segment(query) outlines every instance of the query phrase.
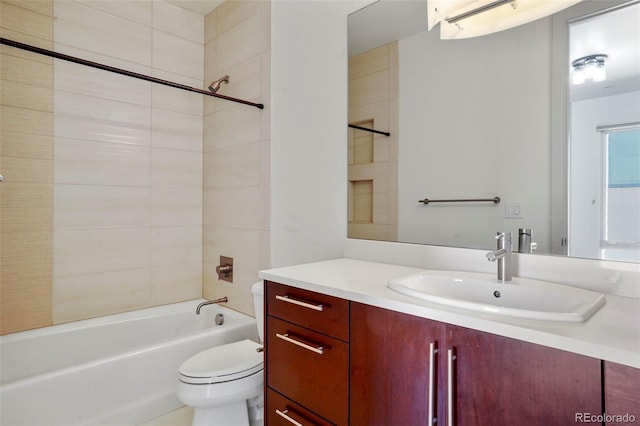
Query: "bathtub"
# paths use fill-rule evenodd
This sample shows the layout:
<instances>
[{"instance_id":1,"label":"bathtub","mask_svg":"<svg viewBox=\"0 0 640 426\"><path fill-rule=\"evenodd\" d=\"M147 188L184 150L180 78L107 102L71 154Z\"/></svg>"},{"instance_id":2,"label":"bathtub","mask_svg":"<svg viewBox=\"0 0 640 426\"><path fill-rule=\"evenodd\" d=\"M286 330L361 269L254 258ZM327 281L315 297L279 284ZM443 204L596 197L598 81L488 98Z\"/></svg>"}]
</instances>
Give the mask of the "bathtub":
<instances>
[{"instance_id":1,"label":"bathtub","mask_svg":"<svg viewBox=\"0 0 640 426\"><path fill-rule=\"evenodd\" d=\"M218 305L205 306L197 317L194 310L201 299L113 315L0 336L0 425L5 426L21 425L40 426L103 425L107 426L134 425L173 411L181 406L175 395L179 365L192 355L207 348L248 338L257 341L258 337L255 319ZM224 324L216 325L214 321L216 314L224 314Z\"/></svg>"}]
</instances>

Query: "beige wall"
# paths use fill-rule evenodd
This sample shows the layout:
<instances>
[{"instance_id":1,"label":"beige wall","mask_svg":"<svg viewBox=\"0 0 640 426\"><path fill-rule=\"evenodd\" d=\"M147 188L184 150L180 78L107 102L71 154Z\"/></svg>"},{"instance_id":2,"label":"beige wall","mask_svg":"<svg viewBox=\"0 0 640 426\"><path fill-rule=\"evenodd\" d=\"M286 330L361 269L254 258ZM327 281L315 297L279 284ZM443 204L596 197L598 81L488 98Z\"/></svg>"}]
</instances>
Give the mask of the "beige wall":
<instances>
[{"instance_id":1,"label":"beige wall","mask_svg":"<svg viewBox=\"0 0 640 426\"><path fill-rule=\"evenodd\" d=\"M398 46L396 41L349 58L349 123L390 133L390 137L350 128L348 142L348 237L393 241L397 239L398 151Z\"/></svg>"},{"instance_id":2,"label":"beige wall","mask_svg":"<svg viewBox=\"0 0 640 426\"><path fill-rule=\"evenodd\" d=\"M269 191L270 157L270 1L227 1L207 16L205 22L205 84L226 75L230 76L229 84L223 84L218 93L265 104L264 110L210 98L205 99L204 136L204 198L203 221L204 240L203 263L203 296L209 298L228 297L230 307L253 315L251 285L258 280L258 270L269 267L270 211ZM220 255L234 258L234 284L218 280L215 271Z\"/></svg>"},{"instance_id":3,"label":"beige wall","mask_svg":"<svg viewBox=\"0 0 640 426\"><path fill-rule=\"evenodd\" d=\"M53 221L53 60L2 45L1 50L1 101L0 172L6 177L0 187L0 330L1 334L50 325L52 320ZM48 49L53 49L53 12L52 1L4 1L0 2L1 31L2 37Z\"/></svg>"}]
</instances>

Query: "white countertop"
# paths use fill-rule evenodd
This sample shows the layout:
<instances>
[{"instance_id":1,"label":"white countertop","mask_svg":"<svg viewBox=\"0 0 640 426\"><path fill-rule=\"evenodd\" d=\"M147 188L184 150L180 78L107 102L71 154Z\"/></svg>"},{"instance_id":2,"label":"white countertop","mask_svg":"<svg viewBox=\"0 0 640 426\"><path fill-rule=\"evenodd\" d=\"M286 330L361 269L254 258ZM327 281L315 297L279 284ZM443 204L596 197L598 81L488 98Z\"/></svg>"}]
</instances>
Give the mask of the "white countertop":
<instances>
[{"instance_id":1,"label":"white countertop","mask_svg":"<svg viewBox=\"0 0 640 426\"><path fill-rule=\"evenodd\" d=\"M379 307L490 333L585 355L633 367L640 368L640 299L611 295L606 295L606 304L584 323L560 323L556 322L512 319L450 308L405 296L388 289L386 285L389 280L420 272L425 269L344 258L266 270L259 272L260 278Z\"/></svg>"}]
</instances>

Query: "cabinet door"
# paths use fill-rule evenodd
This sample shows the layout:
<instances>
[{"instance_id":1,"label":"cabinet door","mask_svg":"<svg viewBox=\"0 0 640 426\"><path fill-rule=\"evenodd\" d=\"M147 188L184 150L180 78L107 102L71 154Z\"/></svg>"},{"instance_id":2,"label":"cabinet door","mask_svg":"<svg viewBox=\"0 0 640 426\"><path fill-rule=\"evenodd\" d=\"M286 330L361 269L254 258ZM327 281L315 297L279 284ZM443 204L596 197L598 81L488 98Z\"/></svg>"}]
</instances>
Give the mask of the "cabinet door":
<instances>
[{"instance_id":1,"label":"cabinet door","mask_svg":"<svg viewBox=\"0 0 640 426\"><path fill-rule=\"evenodd\" d=\"M562 426L575 423L577 413L602 413L601 390L601 369L600 360L555 349L455 326L447 326L447 348L454 351L455 359L452 372L454 385L453 398L455 420L453 424L459 426L477 425Z\"/></svg>"},{"instance_id":2,"label":"cabinet door","mask_svg":"<svg viewBox=\"0 0 640 426\"><path fill-rule=\"evenodd\" d=\"M350 387L350 424L355 426L368 425L426 425L428 417L429 395L429 375L430 343L439 344L443 327L440 323L367 305L351 302ZM435 390L438 385L437 372L438 362L435 362L433 377L434 395L439 395ZM439 407L434 397L434 414L438 414L444 401L441 397Z\"/></svg>"},{"instance_id":3,"label":"cabinet door","mask_svg":"<svg viewBox=\"0 0 640 426\"><path fill-rule=\"evenodd\" d=\"M634 422L629 419L632 415L636 421L640 421L640 369L626 366L610 362L604 361L604 378L605 412L608 416L606 426L623 425Z\"/></svg>"}]
</instances>

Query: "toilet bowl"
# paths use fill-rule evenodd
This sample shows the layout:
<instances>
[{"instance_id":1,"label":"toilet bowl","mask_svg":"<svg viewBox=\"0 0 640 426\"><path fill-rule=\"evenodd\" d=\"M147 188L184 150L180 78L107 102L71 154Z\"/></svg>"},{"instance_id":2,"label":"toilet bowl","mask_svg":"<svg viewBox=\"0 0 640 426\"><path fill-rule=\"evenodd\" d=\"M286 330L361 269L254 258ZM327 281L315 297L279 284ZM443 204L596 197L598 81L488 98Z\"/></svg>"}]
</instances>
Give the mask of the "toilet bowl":
<instances>
[{"instance_id":1,"label":"toilet bowl","mask_svg":"<svg viewBox=\"0 0 640 426\"><path fill-rule=\"evenodd\" d=\"M182 403L194 408L193 426L255 426L263 424L263 389L264 375L263 352L257 350L263 346L249 339L214 347L203 351L186 360L179 368L179 378L177 396ZM253 285L252 290L260 340L263 338L263 283L259 282Z\"/></svg>"}]
</instances>

